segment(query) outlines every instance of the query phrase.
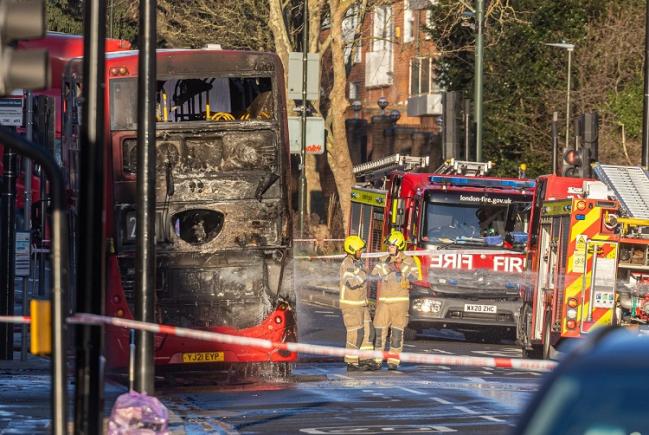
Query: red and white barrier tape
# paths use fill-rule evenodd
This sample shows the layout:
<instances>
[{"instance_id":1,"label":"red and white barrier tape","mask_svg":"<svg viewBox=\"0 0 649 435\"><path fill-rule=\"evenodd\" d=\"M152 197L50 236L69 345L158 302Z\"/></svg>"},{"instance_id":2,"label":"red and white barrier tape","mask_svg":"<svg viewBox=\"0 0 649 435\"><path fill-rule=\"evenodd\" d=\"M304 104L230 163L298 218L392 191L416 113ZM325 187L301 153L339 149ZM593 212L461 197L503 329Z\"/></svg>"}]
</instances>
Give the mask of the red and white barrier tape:
<instances>
[{"instance_id":1,"label":"red and white barrier tape","mask_svg":"<svg viewBox=\"0 0 649 435\"><path fill-rule=\"evenodd\" d=\"M68 323L75 324L110 325L123 328L147 331L153 333L165 334L214 342L268 349L287 350L291 352L330 356L344 357L350 355L354 355L364 359L380 359L397 358L403 362L434 365L505 368L532 371L550 371L558 364L554 361L496 357L453 356L434 354L410 353L406 352L398 354L388 352L350 349L340 347L326 346L292 342L286 343L274 342L264 339L233 335L144 322L134 320L83 313L78 313L67 319ZM30 323L30 318L25 316L0 316L0 323Z\"/></svg>"},{"instance_id":2,"label":"red and white barrier tape","mask_svg":"<svg viewBox=\"0 0 649 435\"><path fill-rule=\"evenodd\" d=\"M301 353L342 357L349 355L358 356L362 359L379 358L383 359L398 358L402 361L422 364L485 367L509 368L532 371L551 371L556 365L555 361L489 357L453 356L444 355L413 353L402 353L398 355L388 352L348 349L340 347L325 346L301 343L279 343L264 339L238 336L208 331L194 330L186 328L142 322L133 320L81 313L79 313L67 319L69 323L78 324L101 324L146 331L154 333L166 334L208 341L267 349L278 349Z\"/></svg>"},{"instance_id":3,"label":"red and white barrier tape","mask_svg":"<svg viewBox=\"0 0 649 435\"><path fill-rule=\"evenodd\" d=\"M305 238L301 239L293 239L294 242L342 242L346 239L326 238L321 239L311 238Z\"/></svg>"},{"instance_id":4,"label":"red and white barrier tape","mask_svg":"<svg viewBox=\"0 0 649 435\"><path fill-rule=\"evenodd\" d=\"M498 250L493 249L489 250L463 249L454 249L452 250L420 250L404 251L404 255L411 256L438 255L446 255L450 254L454 255L471 254L490 255L521 254L521 252L505 250L506 249ZM345 258L347 254L334 254L330 255L308 256L302 255L292 257L295 259L301 260L330 259L341 259ZM368 253L363 253L360 258L380 258L388 255L388 252L372 252Z\"/></svg>"},{"instance_id":5,"label":"red and white barrier tape","mask_svg":"<svg viewBox=\"0 0 649 435\"><path fill-rule=\"evenodd\" d=\"M31 322L31 318L28 316L10 316L0 315L0 323L26 324L32 323Z\"/></svg>"}]
</instances>

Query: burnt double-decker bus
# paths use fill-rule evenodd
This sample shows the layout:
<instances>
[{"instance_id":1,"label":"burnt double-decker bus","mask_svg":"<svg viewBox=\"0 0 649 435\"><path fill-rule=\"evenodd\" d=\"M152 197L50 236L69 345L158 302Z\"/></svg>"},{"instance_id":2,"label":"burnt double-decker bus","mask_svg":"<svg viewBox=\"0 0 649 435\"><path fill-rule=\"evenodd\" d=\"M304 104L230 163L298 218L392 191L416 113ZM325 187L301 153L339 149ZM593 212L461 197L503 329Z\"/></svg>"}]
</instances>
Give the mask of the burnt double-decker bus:
<instances>
[{"instance_id":1,"label":"burnt double-decker bus","mask_svg":"<svg viewBox=\"0 0 649 435\"><path fill-rule=\"evenodd\" d=\"M288 267L292 254L289 179L290 168L282 65L275 54L207 49L157 51L156 196L156 265L155 322L159 323L267 339L279 342L294 341L296 336L295 299L291 272ZM105 311L108 316L133 318L134 310L136 237L137 109L138 52L133 51L106 54L105 219L104 233L107 243L107 285ZM283 368L296 359L296 354L283 350L229 345L158 334L155 338L155 360L158 367L202 363L266 363ZM64 146L72 187L78 188L78 149L82 60L77 59L69 63L64 80L66 136ZM126 367L129 345L128 330L108 327L106 345L109 368Z\"/></svg>"}]
</instances>

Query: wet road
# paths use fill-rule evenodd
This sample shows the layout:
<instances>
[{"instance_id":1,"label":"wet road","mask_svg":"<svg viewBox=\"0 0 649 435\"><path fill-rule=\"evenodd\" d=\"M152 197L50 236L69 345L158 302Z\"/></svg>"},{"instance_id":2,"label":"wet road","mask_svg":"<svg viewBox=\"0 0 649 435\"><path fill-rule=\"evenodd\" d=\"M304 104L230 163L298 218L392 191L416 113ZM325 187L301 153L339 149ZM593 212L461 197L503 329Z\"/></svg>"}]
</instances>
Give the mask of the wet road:
<instances>
[{"instance_id":1,"label":"wet road","mask_svg":"<svg viewBox=\"0 0 649 435\"><path fill-rule=\"evenodd\" d=\"M505 434L510 431L522 409L542 380L542 374L484 367L468 368L403 364L399 371L361 372L348 373L342 363L330 358L303 356L288 379L242 382L236 385L218 386L207 380L187 386L164 386L155 393L170 411L170 430L172 434L198 434L209 433L238 434L277 433L320 434L397 434L410 433ZM0 366L0 434L21 433L49 433L49 373L42 367L35 367L33 372L3 371ZM342 319L336 306L335 283L322 283L328 290L303 290L298 299L299 341L309 343L341 346L345 341ZM406 342L404 351L450 355L521 357L520 349L508 337L477 343L466 342L460 332L428 330L415 340ZM126 391L125 387L109 381L106 385L106 417L117 395ZM319 268L313 272L325 277L333 275Z\"/></svg>"},{"instance_id":2,"label":"wet road","mask_svg":"<svg viewBox=\"0 0 649 435\"><path fill-rule=\"evenodd\" d=\"M325 434L430 433L474 433L499 434L508 433L529 397L538 388L541 374L488 368L465 368L404 364L399 371L361 372L348 373L341 362L304 362L298 364L287 381L238 385L225 388L203 387L184 387L161 390L158 394L173 413L171 428L174 433L223 433L227 434L288 433ZM459 333L430 331L429 335L420 336L417 340L406 343L406 351L458 355L520 357L520 350L512 343L466 343ZM321 303L301 302L301 341L313 343L338 345L344 342L342 322L337 309Z\"/></svg>"}]
</instances>

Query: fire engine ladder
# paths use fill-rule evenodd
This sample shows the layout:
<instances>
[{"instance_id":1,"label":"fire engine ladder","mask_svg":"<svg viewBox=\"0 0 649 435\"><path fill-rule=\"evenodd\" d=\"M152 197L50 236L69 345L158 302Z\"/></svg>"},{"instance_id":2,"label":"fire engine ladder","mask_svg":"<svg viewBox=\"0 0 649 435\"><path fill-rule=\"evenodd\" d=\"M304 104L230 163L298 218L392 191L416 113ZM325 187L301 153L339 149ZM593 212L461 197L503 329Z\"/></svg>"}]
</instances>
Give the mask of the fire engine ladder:
<instances>
[{"instance_id":1,"label":"fire engine ladder","mask_svg":"<svg viewBox=\"0 0 649 435\"><path fill-rule=\"evenodd\" d=\"M480 162L464 161L451 159L444 162L435 172L435 174L442 175L454 175L477 176L485 176L493 166L493 162Z\"/></svg>"},{"instance_id":2,"label":"fire engine ladder","mask_svg":"<svg viewBox=\"0 0 649 435\"><path fill-rule=\"evenodd\" d=\"M384 176L393 170L412 171L422 167L428 166L429 161L429 157L416 157L398 154L397 154L377 160L360 164L353 167L353 173L357 178L364 177L368 177L375 178Z\"/></svg>"},{"instance_id":3,"label":"fire engine ladder","mask_svg":"<svg viewBox=\"0 0 649 435\"><path fill-rule=\"evenodd\" d=\"M649 219L649 175L640 167L625 166L605 165L597 163L593 166L594 172L598 179L606 184L614 193L628 217L645 219Z\"/></svg>"}]
</instances>

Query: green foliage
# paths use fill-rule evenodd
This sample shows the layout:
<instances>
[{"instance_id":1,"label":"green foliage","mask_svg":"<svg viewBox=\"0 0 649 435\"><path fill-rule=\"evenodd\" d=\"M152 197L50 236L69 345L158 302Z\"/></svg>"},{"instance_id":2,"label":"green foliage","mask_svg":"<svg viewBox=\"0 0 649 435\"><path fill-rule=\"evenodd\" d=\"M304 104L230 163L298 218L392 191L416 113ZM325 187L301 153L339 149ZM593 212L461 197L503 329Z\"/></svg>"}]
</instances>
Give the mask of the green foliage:
<instances>
[{"instance_id":1,"label":"green foliage","mask_svg":"<svg viewBox=\"0 0 649 435\"><path fill-rule=\"evenodd\" d=\"M629 83L621 92L616 95L611 96L611 98L609 110L615 114L616 121L624 124L627 137L632 138L640 138L642 132L643 102L644 85L642 77L637 76L635 80Z\"/></svg>"},{"instance_id":2,"label":"green foliage","mask_svg":"<svg viewBox=\"0 0 649 435\"><path fill-rule=\"evenodd\" d=\"M518 162L528 163L528 175L547 173L551 165L551 139L550 135L551 113L561 107L556 97L565 95L567 54L565 50L548 46L543 43L567 41L579 46L586 36L589 26L595 25L611 3L605 0L521 0L511 3L514 9L506 7L505 2L492 0L492 14L485 19L484 32L485 40L483 94L484 105L483 150L485 158L496 162L496 174L512 176L516 174ZM466 24L473 24L473 17L460 19L457 0L441 0L432 7L433 26L429 30L442 52L436 62L438 77L448 90L463 90L469 95L473 96L474 42L474 30ZM573 62L573 89L578 88L579 66Z\"/></svg>"},{"instance_id":3,"label":"green foliage","mask_svg":"<svg viewBox=\"0 0 649 435\"><path fill-rule=\"evenodd\" d=\"M48 30L52 31L76 34L81 34L83 29L83 10L80 2L67 0L47 0L46 4L48 23Z\"/></svg>"}]
</instances>

